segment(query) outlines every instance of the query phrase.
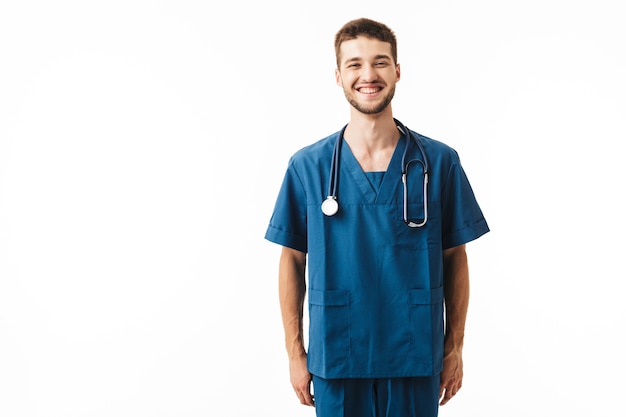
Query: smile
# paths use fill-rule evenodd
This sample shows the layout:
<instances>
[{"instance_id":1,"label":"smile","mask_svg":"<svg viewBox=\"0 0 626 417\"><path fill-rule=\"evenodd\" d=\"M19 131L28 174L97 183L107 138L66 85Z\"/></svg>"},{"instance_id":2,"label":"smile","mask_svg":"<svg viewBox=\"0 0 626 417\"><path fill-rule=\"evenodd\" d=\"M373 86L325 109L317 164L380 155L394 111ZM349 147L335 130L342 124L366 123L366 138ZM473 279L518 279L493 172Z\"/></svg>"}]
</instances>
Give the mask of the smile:
<instances>
[{"instance_id":1,"label":"smile","mask_svg":"<svg viewBox=\"0 0 626 417\"><path fill-rule=\"evenodd\" d=\"M358 89L357 89L360 93L367 94L371 94L376 93L382 90L382 88L380 87L363 87Z\"/></svg>"}]
</instances>

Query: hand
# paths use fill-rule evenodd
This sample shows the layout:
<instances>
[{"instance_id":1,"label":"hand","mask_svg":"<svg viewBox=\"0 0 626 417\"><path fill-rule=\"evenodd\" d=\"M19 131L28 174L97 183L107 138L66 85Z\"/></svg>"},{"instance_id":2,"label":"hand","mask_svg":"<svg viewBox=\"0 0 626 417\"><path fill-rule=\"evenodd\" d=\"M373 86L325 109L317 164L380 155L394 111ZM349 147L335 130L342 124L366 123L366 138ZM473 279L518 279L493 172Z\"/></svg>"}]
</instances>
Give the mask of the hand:
<instances>
[{"instance_id":1,"label":"hand","mask_svg":"<svg viewBox=\"0 0 626 417\"><path fill-rule=\"evenodd\" d=\"M460 389L462 385L463 373L463 367L462 356L460 352L452 351L444 355L443 368L440 378L440 390L439 394L440 400L440 405L446 404Z\"/></svg>"},{"instance_id":2,"label":"hand","mask_svg":"<svg viewBox=\"0 0 626 417\"><path fill-rule=\"evenodd\" d=\"M302 405L314 406L314 398L311 392L311 385L312 377L307 368L306 361L306 356L290 360L290 378L292 386Z\"/></svg>"}]
</instances>

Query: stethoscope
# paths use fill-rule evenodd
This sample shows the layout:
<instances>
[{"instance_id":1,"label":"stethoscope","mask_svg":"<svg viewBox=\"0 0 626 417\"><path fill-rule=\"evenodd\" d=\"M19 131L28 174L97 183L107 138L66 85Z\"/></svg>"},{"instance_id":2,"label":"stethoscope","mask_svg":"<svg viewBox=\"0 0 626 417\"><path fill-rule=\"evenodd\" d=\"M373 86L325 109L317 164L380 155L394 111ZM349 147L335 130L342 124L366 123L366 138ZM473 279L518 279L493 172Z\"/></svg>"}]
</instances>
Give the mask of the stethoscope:
<instances>
[{"instance_id":1,"label":"stethoscope","mask_svg":"<svg viewBox=\"0 0 626 417\"><path fill-rule=\"evenodd\" d=\"M428 217L428 202L427 195L428 173L428 163L423 146L416 136L399 121L394 119L398 129L402 133L408 135L401 163L402 173L401 177L403 185L403 218L405 223L410 227L421 227L425 225ZM408 175L409 167L414 163L421 164L423 171L423 193L424 219L414 220L409 218L408 207ZM337 187L339 171L339 163L342 141L347 124L341 130L335 142L331 164L328 191L328 195L321 205L322 212L327 216L333 216L338 212L339 208L337 194ZM407 153L411 139L416 143L422 156L422 159L412 159L407 162L406 159Z\"/></svg>"}]
</instances>

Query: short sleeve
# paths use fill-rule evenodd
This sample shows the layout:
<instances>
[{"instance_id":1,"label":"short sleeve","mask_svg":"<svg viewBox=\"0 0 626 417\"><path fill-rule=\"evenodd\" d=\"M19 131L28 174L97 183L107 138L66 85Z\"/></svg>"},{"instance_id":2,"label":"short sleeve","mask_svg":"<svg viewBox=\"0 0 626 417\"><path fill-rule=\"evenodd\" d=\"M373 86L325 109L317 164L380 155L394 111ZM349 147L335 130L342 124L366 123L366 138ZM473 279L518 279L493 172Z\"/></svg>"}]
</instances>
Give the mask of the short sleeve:
<instances>
[{"instance_id":1,"label":"short sleeve","mask_svg":"<svg viewBox=\"0 0 626 417\"><path fill-rule=\"evenodd\" d=\"M443 248L447 249L467 243L479 237L488 232L489 228L464 170L457 155L454 151L454 157L449 169L448 174L442 192L442 240Z\"/></svg>"},{"instance_id":2,"label":"short sleeve","mask_svg":"<svg viewBox=\"0 0 626 417\"><path fill-rule=\"evenodd\" d=\"M268 227L264 238L272 242L298 250L307 253L307 230L306 205L307 200L303 185L291 159L283 180Z\"/></svg>"}]
</instances>

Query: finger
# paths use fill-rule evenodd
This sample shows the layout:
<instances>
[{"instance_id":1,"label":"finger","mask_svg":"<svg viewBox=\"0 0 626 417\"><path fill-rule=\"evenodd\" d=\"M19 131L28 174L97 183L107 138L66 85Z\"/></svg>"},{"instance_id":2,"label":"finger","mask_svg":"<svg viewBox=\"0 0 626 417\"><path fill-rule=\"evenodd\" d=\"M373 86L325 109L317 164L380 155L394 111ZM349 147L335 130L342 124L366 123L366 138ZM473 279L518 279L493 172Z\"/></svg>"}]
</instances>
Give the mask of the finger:
<instances>
[{"instance_id":1,"label":"finger","mask_svg":"<svg viewBox=\"0 0 626 417\"><path fill-rule=\"evenodd\" d=\"M309 406L314 406L314 400L313 396L309 391L305 391L303 394L304 400L303 404Z\"/></svg>"},{"instance_id":2,"label":"finger","mask_svg":"<svg viewBox=\"0 0 626 417\"><path fill-rule=\"evenodd\" d=\"M443 392L440 396L440 405L445 405L452 397L452 390L450 386L449 385L444 387L443 388Z\"/></svg>"},{"instance_id":3,"label":"finger","mask_svg":"<svg viewBox=\"0 0 626 417\"><path fill-rule=\"evenodd\" d=\"M446 404L449 400L448 396L448 392L445 388L442 393L441 395L440 393L440 406L442 406Z\"/></svg>"},{"instance_id":4,"label":"finger","mask_svg":"<svg viewBox=\"0 0 626 417\"><path fill-rule=\"evenodd\" d=\"M444 405L451 399L455 396L460 388L460 387L456 386L456 385L451 387L445 388L445 392L444 395L440 394L440 405Z\"/></svg>"},{"instance_id":5,"label":"finger","mask_svg":"<svg viewBox=\"0 0 626 417\"><path fill-rule=\"evenodd\" d=\"M310 406L314 406L314 399L312 394L307 390L297 390L296 393L301 404Z\"/></svg>"},{"instance_id":6,"label":"finger","mask_svg":"<svg viewBox=\"0 0 626 417\"><path fill-rule=\"evenodd\" d=\"M445 395L447 395L447 393L452 382L448 379L442 379L440 383L439 396L440 400L444 401L443 400Z\"/></svg>"}]
</instances>

